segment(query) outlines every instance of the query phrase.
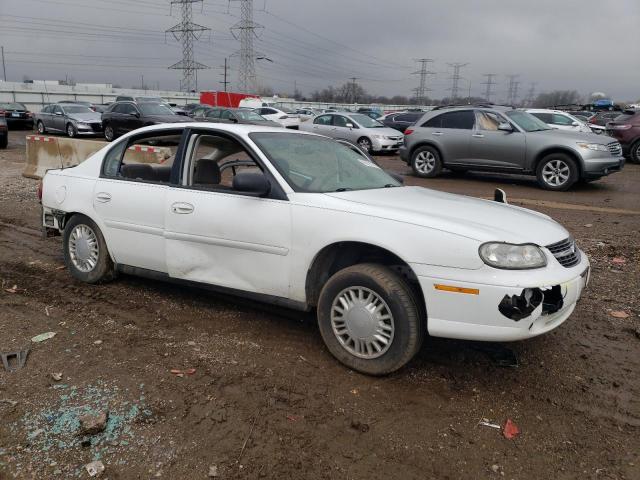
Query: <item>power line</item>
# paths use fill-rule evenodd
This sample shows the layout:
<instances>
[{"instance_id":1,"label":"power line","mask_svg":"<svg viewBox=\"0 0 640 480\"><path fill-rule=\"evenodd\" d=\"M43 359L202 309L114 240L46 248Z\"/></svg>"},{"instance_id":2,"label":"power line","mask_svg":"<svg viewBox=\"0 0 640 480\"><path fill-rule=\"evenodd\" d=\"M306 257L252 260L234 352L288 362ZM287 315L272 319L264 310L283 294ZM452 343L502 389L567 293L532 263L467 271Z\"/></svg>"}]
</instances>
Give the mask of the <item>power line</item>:
<instances>
[{"instance_id":1,"label":"power line","mask_svg":"<svg viewBox=\"0 0 640 480\"><path fill-rule=\"evenodd\" d=\"M537 82L532 82L531 81L529 90L527 96L525 100L526 105L530 107L533 106L533 102L534 104L536 90Z\"/></svg>"},{"instance_id":2,"label":"power line","mask_svg":"<svg viewBox=\"0 0 640 480\"><path fill-rule=\"evenodd\" d=\"M241 21L231 27L231 31L235 38L240 41L240 49L238 53L240 57L240 64L238 84L240 91L244 93L257 92L257 82L255 66L256 54L254 50L254 39L257 37L256 30L264 28L253 21L253 0L233 0L240 1L241 11Z\"/></svg>"},{"instance_id":3,"label":"power line","mask_svg":"<svg viewBox=\"0 0 640 480\"><path fill-rule=\"evenodd\" d=\"M460 69L470 64L466 63L448 63L449 66L453 68L453 75L449 78L452 80L451 95L451 99L453 100L458 98L459 85L459 81L461 77L460 74Z\"/></svg>"},{"instance_id":4,"label":"power line","mask_svg":"<svg viewBox=\"0 0 640 480\"><path fill-rule=\"evenodd\" d=\"M183 55L182 60L170 66L169 69L177 69L183 71L183 77L180 83L180 87L181 91L190 92L197 89L197 70L209 68L205 65L194 60L193 43L199 39L203 32L211 30L209 28L193 23L193 4L202 2L204 0L171 0L171 6L178 4L181 8L181 22L165 32L172 34L176 40L182 43Z\"/></svg>"},{"instance_id":5,"label":"power line","mask_svg":"<svg viewBox=\"0 0 640 480\"><path fill-rule=\"evenodd\" d=\"M434 61L431 59L425 58L421 58L414 60L420 64L420 68L417 72L412 72L412 75L420 75L420 79L419 86L414 90L416 94L416 100L418 104L422 104L426 103L426 92L432 90L427 87L427 75L434 75L436 73L428 70L428 65Z\"/></svg>"},{"instance_id":6,"label":"power line","mask_svg":"<svg viewBox=\"0 0 640 480\"><path fill-rule=\"evenodd\" d=\"M489 102L491 101L491 97L493 94L492 86L497 84L494 80L497 76L498 75L494 73L490 73L488 74L483 74L484 77L487 77L487 80L484 82L482 82L482 85L486 85L485 96L486 101Z\"/></svg>"},{"instance_id":7,"label":"power line","mask_svg":"<svg viewBox=\"0 0 640 480\"><path fill-rule=\"evenodd\" d=\"M517 102L518 94L518 90L520 83L517 79L520 76L517 74L506 75L509 80L508 90L507 97L507 105L515 105Z\"/></svg>"}]
</instances>

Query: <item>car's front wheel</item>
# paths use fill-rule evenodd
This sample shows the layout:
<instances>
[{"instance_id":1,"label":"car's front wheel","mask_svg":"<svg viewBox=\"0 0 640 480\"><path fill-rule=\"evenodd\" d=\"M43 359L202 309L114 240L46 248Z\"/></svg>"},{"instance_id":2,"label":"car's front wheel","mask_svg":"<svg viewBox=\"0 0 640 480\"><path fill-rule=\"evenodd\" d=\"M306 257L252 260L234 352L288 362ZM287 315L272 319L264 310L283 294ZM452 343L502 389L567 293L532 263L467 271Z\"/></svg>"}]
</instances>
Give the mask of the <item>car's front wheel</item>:
<instances>
[{"instance_id":1,"label":"car's front wheel","mask_svg":"<svg viewBox=\"0 0 640 480\"><path fill-rule=\"evenodd\" d=\"M365 137L363 137L358 140L358 145L367 153L372 153L372 145L371 140Z\"/></svg>"},{"instance_id":2,"label":"car's front wheel","mask_svg":"<svg viewBox=\"0 0 640 480\"><path fill-rule=\"evenodd\" d=\"M411 288L401 276L386 266L375 264L359 264L342 270L333 275L324 286L319 298L318 309L318 321L320 332L327 347L334 357L347 366L362 373L374 375L384 375L399 369L412 359L420 348L424 335L424 327L417 302Z\"/></svg>"},{"instance_id":3,"label":"car's front wheel","mask_svg":"<svg viewBox=\"0 0 640 480\"><path fill-rule=\"evenodd\" d=\"M65 263L73 277L83 282L93 284L108 281L115 277L115 268L110 256L103 236L98 226L89 218L80 214L76 214L67 223L64 230L63 242Z\"/></svg>"},{"instance_id":4,"label":"car's front wheel","mask_svg":"<svg viewBox=\"0 0 640 480\"><path fill-rule=\"evenodd\" d=\"M424 178L432 178L438 176L441 172L443 167L439 152L434 148L430 146L424 146L416 149L411 156L411 166L414 174L419 177Z\"/></svg>"},{"instance_id":5,"label":"car's front wheel","mask_svg":"<svg viewBox=\"0 0 640 480\"><path fill-rule=\"evenodd\" d=\"M115 132L113 128L110 124L107 124L104 128L104 135L106 140L110 142L114 140L115 138Z\"/></svg>"},{"instance_id":6,"label":"car's front wheel","mask_svg":"<svg viewBox=\"0 0 640 480\"><path fill-rule=\"evenodd\" d=\"M565 154L558 153L554 153L543 158L538 165L536 172L539 185L544 189L558 191L567 191L579 178L579 173L578 168L574 160Z\"/></svg>"},{"instance_id":7,"label":"car's front wheel","mask_svg":"<svg viewBox=\"0 0 640 480\"><path fill-rule=\"evenodd\" d=\"M73 124L69 123L66 128L67 136L70 138L74 138L76 135L76 129Z\"/></svg>"},{"instance_id":8,"label":"car's front wheel","mask_svg":"<svg viewBox=\"0 0 640 480\"><path fill-rule=\"evenodd\" d=\"M630 150L630 161L634 163L640 163L640 140L637 140L632 146Z\"/></svg>"},{"instance_id":9,"label":"car's front wheel","mask_svg":"<svg viewBox=\"0 0 640 480\"><path fill-rule=\"evenodd\" d=\"M46 133L46 129L42 121L38 121L36 127L39 134L44 134Z\"/></svg>"}]
</instances>

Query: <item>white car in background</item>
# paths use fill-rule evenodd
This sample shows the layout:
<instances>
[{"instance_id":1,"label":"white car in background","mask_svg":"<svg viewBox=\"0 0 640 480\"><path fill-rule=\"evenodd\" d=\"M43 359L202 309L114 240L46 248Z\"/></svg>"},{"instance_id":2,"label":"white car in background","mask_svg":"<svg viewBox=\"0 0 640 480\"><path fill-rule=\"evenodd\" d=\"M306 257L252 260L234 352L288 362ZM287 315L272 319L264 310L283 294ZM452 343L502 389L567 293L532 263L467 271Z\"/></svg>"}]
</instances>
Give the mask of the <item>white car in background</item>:
<instances>
[{"instance_id":1,"label":"white car in background","mask_svg":"<svg viewBox=\"0 0 640 480\"><path fill-rule=\"evenodd\" d=\"M258 114L267 119L278 123L286 128L294 129L298 129L300 125L300 117L296 112L285 107L278 107L269 106L265 107L261 107L254 109Z\"/></svg>"},{"instance_id":2,"label":"white car in background","mask_svg":"<svg viewBox=\"0 0 640 480\"><path fill-rule=\"evenodd\" d=\"M546 215L496 201L461 196L414 186L404 186L358 149L316 134L250 125L199 123L154 125L136 130L119 138L76 167L46 171L40 190L44 226L50 234L62 234L64 262L73 278L92 284L113 280L119 272L185 283L306 311L317 310L318 327L329 351L349 368L380 376L401 368L418 352L426 335L481 341L509 341L525 339L549 332L569 318L589 278L589 262L565 228ZM154 164L138 152L151 144L165 151Z\"/></svg>"},{"instance_id":3,"label":"white car in background","mask_svg":"<svg viewBox=\"0 0 640 480\"><path fill-rule=\"evenodd\" d=\"M313 118L322 112L321 110L316 110L308 108L302 108L296 110L296 115L297 113L299 117L301 122L307 121Z\"/></svg>"},{"instance_id":4,"label":"white car in background","mask_svg":"<svg viewBox=\"0 0 640 480\"><path fill-rule=\"evenodd\" d=\"M556 129L586 133L594 133L587 123L568 113L560 110L542 109L526 109L525 111L536 117L551 127Z\"/></svg>"}]
</instances>

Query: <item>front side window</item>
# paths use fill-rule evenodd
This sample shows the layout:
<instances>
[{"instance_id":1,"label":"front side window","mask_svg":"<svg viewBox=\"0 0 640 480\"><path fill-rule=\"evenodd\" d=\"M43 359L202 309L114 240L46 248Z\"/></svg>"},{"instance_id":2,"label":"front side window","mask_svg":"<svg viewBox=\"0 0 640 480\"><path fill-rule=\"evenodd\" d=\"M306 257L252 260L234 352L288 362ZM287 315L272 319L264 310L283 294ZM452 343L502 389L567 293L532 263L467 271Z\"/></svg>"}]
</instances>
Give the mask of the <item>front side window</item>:
<instances>
[{"instance_id":1,"label":"front side window","mask_svg":"<svg viewBox=\"0 0 640 480\"><path fill-rule=\"evenodd\" d=\"M208 118L219 119L221 114L221 111L218 109L214 109L207 111L205 116Z\"/></svg>"},{"instance_id":2,"label":"front side window","mask_svg":"<svg viewBox=\"0 0 640 480\"><path fill-rule=\"evenodd\" d=\"M234 117L231 111L227 110L223 110L220 116L221 119L225 119L230 120L234 118Z\"/></svg>"},{"instance_id":3,"label":"front side window","mask_svg":"<svg viewBox=\"0 0 640 480\"><path fill-rule=\"evenodd\" d=\"M383 188L400 186L400 184L374 163L355 151L333 140L318 136L274 132L270 133L254 133L249 136L263 152L295 191L302 192L322 193Z\"/></svg>"},{"instance_id":4,"label":"front side window","mask_svg":"<svg viewBox=\"0 0 640 480\"><path fill-rule=\"evenodd\" d=\"M482 111L477 112L477 129L485 131L497 131L500 123L506 123L506 119L501 118L496 114L492 112Z\"/></svg>"},{"instance_id":5,"label":"front side window","mask_svg":"<svg viewBox=\"0 0 640 480\"><path fill-rule=\"evenodd\" d=\"M534 116L526 112L518 110L512 110L505 112L507 117L523 130L527 132L544 131L552 129L547 124Z\"/></svg>"},{"instance_id":6,"label":"front side window","mask_svg":"<svg viewBox=\"0 0 640 480\"><path fill-rule=\"evenodd\" d=\"M236 110L234 113L240 118L244 120L251 121L265 121L265 118L264 118L255 112L250 110Z\"/></svg>"},{"instance_id":7,"label":"front side window","mask_svg":"<svg viewBox=\"0 0 640 480\"><path fill-rule=\"evenodd\" d=\"M53 111L54 114L58 114L58 113L62 114L63 112L62 113L62 108L58 106L54 106Z\"/></svg>"},{"instance_id":8,"label":"front side window","mask_svg":"<svg viewBox=\"0 0 640 480\"><path fill-rule=\"evenodd\" d=\"M103 176L115 179L133 181L139 181L166 184L170 184L171 171L182 137L182 129L158 132L122 141L108 151L103 162Z\"/></svg>"},{"instance_id":9,"label":"front side window","mask_svg":"<svg viewBox=\"0 0 640 480\"><path fill-rule=\"evenodd\" d=\"M364 128L382 128L385 126L378 121L366 115L360 114L354 114L350 116L352 120Z\"/></svg>"},{"instance_id":10,"label":"front side window","mask_svg":"<svg viewBox=\"0 0 640 480\"><path fill-rule=\"evenodd\" d=\"M139 104L139 108L144 115L174 115L174 112L169 108L161 104L151 103L145 103L147 104L141 103L143 104ZM135 106L134 109L135 112Z\"/></svg>"},{"instance_id":11,"label":"front side window","mask_svg":"<svg viewBox=\"0 0 640 480\"><path fill-rule=\"evenodd\" d=\"M564 115L558 114L552 114L552 119L551 123L555 125L567 126L571 126L574 121L574 120Z\"/></svg>"},{"instance_id":12,"label":"front side window","mask_svg":"<svg viewBox=\"0 0 640 480\"><path fill-rule=\"evenodd\" d=\"M339 115L334 115L334 117L333 122L334 126L346 128L350 126L352 127L353 126L353 122L349 119L346 117Z\"/></svg>"}]
</instances>

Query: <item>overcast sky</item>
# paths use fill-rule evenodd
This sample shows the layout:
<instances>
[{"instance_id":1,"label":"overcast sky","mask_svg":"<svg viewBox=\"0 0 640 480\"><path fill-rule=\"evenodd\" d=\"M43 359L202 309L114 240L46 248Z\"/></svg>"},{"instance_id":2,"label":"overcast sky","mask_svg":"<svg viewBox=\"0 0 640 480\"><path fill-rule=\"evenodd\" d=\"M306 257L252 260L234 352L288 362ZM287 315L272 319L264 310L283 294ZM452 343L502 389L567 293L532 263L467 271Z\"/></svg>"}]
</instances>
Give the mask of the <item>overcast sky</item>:
<instances>
[{"instance_id":1,"label":"overcast sky","mask_svg":"<svg viewBox=\"0 0 640 480\"><path fill-rule=\"evenodd\" d=\"M355 76L369 93L411 95L418 82L414 58L433 58L430 68L437 73L428 79L434 98L446 97L451 84L449 62L469 63L461 71L460 90L466 95L470 82L472 95L483 95L483 73L497 73L494 99L505 99L509 74L518 74L520 99L526 96L532 82L537 82L536 92L558 89L575 89L585 94L601 90L618 101L640 99L640 1L634 0L381 0L255 0L255 21L264 26L254 47L274 61L257 63L259 83L284 93L293 91L294 83L306 94L329 85L340 85ZM36 79L64 79L67 75L76 81L111 83L125 87L140 86L142 74L146 84L172 90L178 89L181 72L165 68L181 59L181 46L164 31L179 22L179 10L175 6L170 17L169 0L0 0L0 43L5 49L8 80L21 81L24 76ZM230 56L240 47L228 29L239 20L239 1L205 0L203 8L194 3L194 22L213 29L195 47L196 60L215 68L199 71L199 89L219 90L224 57L230 57L232 90L237 82L238 59Z\"/></svg>"}]
</instances>

